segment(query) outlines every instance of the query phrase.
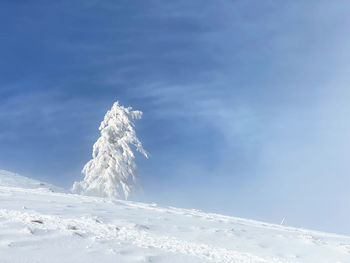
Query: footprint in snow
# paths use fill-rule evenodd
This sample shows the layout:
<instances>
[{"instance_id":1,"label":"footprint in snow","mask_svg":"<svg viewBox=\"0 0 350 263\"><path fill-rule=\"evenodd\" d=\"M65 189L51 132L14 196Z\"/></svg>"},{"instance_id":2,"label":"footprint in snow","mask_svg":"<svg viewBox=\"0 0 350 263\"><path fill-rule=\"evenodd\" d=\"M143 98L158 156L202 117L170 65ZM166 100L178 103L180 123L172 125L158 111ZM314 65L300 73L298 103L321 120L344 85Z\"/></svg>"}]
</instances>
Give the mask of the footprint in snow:
<instances>
[{"instance_id":1,"label":"footprint in snow","mask_svg":"<svg viewBox=\"0 0 350 263\"><path fill-rule=\"evenodd\" d=\"M82 238L84 237L84 235L78 232L73 232L73 234Z\"/></svg>"},{"instance_id":2,"label":"footprint in snow","mask_svg":"<svg viewBox=\"0 0 350 263\"><path fill-rule=\"evenodd\" d=\"M146 262L152 263L150 262L154 263L155 262L159 262L159 257L155 256L145 256L144 259L145 263Z\"/></svg>"},{"instance_id":3,"label":"footprint in snow","mask_svg":"<svg viewBox=\"0 0 350 263\"><path fill-rule=\"evenodd\" d=\"M150 229L151 228L145 225L136 224L135 227L136 229L140 230L144 230L145 231Z\"/></svg>"},{"instance_id":4,"label":"footprint in snow","mask_svg":"<svg viewBox=\"0 0 350 263\"><path fill-rule=\"evenodd\" d=\"M78 230L78 228L77 227L73 225L74 226L68 225L67 229L68 228L70 230Z\"/></svg>"},{"instance_id":5,"label":"footprint in snow","mask_svg":"<svg viewBox=\"0 0 350 263\"><path fill-rule=\"evenodd\" d=\"M267 244L263 243L259 243L258 246L265 249L269 247Z\"/></svg>"},{"instance_id":6,"label":"footprint in snow","mask_svg":"<svg viewBox=\"0 0 350 263\"><path fill-rule=\"evenodd\" d=\"M43 221L40 219L34 219L30 221L33 223L43 224Z\"/></svg>"}]
</instances>

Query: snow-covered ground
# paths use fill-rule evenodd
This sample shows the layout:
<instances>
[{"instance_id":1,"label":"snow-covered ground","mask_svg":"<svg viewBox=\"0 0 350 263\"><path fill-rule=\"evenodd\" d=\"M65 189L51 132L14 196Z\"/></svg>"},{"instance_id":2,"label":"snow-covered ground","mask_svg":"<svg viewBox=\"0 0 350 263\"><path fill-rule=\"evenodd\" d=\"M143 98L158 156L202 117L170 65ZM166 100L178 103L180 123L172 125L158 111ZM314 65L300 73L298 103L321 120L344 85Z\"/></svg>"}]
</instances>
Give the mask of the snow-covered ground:
<instances>
[{"instance_id":1,"label":"snow-covered ground","mask_svg":"<svg viewBox=\"0 0 350 263\"><path fill-rule=\"evenodd\" d=\"M4 171L0 171L0 263L78 262L119 262L214 262L237 263L280 262L345 263L350 262L350 237L270 224L266 223L191 210L168 207L160 207L155 204L148 204L125 201L110 201L98 198L70 194L56 187Z\"/></svg>"}]
</instances>

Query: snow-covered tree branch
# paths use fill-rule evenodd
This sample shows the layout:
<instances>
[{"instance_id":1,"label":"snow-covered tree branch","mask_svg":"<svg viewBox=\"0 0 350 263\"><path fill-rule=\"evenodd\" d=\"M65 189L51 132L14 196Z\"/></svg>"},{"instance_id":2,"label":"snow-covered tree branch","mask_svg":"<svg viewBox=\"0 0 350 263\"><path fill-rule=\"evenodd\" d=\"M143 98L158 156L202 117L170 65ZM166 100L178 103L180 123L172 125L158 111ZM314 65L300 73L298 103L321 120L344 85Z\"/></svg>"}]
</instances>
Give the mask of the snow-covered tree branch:
<instances>
[{"instance_id":1,"label":"snow-covered tree branch","mask_svg":"<svg viewBox=\"0 0 350 263\"><path fill-rule=\"evenodd\" d=\"M134 120L141 119L142 115L141 111L134 110L130 107L124 107L115 102L112 108L106 114L99 128L101 135L93 146L92 159L85 165L82 171L85 176L84 180L80 182L75 182L73 186L73 191L81 194L99 196L103 197L118 198L124 197L126 200L131 191L133 184L137 178L137 172L134 153L130 146L134 146L137 150L147 158L147 154L138 138L134 129Z\"/></svg>"}]
</instances>

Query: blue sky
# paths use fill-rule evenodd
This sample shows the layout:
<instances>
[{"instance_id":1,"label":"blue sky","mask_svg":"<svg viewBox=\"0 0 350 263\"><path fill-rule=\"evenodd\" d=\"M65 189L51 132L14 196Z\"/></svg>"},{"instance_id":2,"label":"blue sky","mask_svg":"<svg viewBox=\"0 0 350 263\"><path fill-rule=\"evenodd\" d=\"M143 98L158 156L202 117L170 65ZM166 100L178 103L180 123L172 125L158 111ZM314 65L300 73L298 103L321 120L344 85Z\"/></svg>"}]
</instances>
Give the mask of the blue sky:
<instances>
[{"instance_id":1,"label":"blue sky","mask_svg":"<svg viewBox=\"0 0 350 263\"><path fill-rule=\"evenodd\" d=\"M278 223L285 217L285 224L339 233L350 234L350 190L349 161L350 129L349 47L350 7L346 1L105 1L0 1L0 168L69 188L76 180L82 179L81 169L90 158L93 144L98 137L98 126L105 113L117 99L124 106L131 106L144 112L144 118L136 124L137 133L151 159L137 158L141 183L143 190L134 196L134 200L192 208Z\"/></svg>"}]
</instances>

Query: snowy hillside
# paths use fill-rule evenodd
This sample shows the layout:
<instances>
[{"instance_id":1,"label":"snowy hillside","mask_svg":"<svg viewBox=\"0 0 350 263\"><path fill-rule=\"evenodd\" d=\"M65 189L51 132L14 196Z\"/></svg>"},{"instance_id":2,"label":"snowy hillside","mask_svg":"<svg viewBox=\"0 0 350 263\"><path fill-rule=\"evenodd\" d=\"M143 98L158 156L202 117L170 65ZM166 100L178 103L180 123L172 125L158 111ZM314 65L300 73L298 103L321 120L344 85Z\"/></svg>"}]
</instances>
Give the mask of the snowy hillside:
<instances>
[{"instance_id":1,"label":"snowy hillside","mask_svg":"<svg viewBox=\"0 0 350 263\"><path fill-rule=\"evenodd\" d=\"M35 180L13 173L4 170L0 170L0 186L3 187L7 186L10 187L15 187L24 188L35 189L37 188L46 189L50 191L61 192L68 192L63 189L57 187L47 183L45 183Z\"/></svg>"},{"instance_id":2,"label":"snowy hillside","mask_svg":"<svg viewBox=\"0 0 350 263\"><path fill-rule=\"evenodd\" d=\"M229 263L238 262L250 263L267 262L305 262L322 263L350 262L350 237L274 225L250 220L169 207L160 207L154 204L147 204L124 201L108 201L103 199L76 195L60 192L59 188L4 171L0 171L0 263L34 262L85 262L225 262Z\"/></svg>"}]
</instances>

